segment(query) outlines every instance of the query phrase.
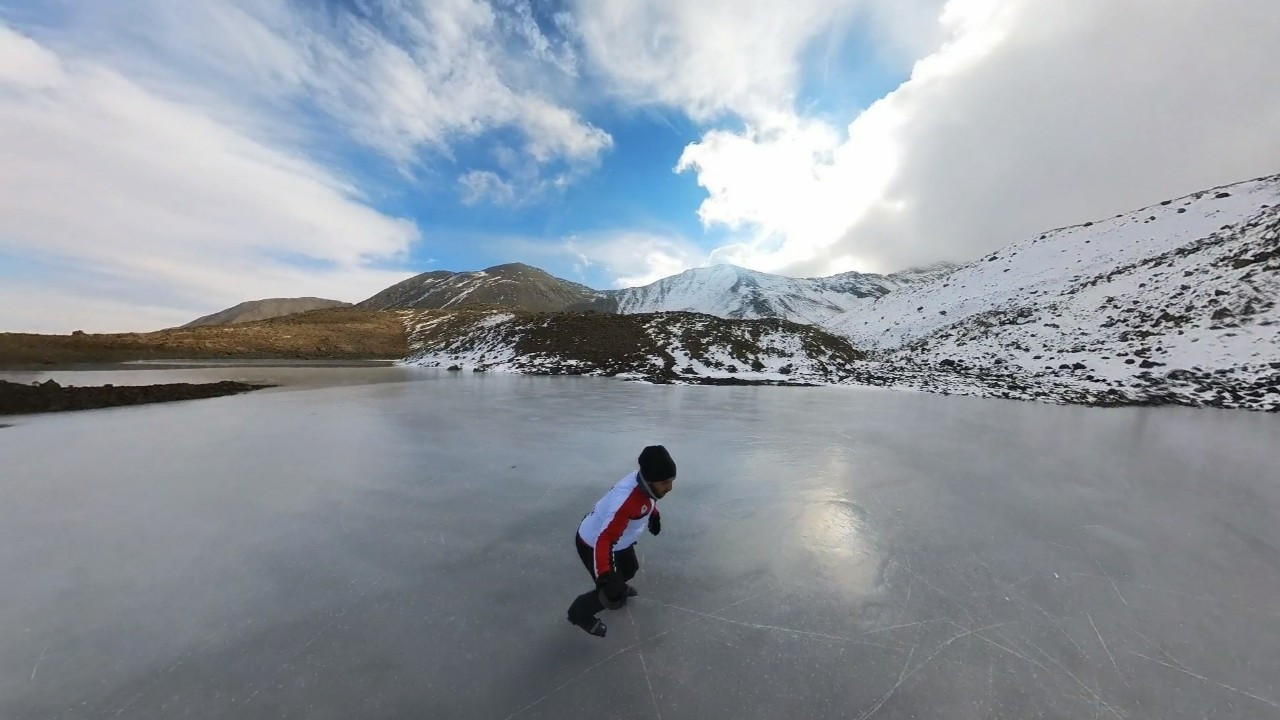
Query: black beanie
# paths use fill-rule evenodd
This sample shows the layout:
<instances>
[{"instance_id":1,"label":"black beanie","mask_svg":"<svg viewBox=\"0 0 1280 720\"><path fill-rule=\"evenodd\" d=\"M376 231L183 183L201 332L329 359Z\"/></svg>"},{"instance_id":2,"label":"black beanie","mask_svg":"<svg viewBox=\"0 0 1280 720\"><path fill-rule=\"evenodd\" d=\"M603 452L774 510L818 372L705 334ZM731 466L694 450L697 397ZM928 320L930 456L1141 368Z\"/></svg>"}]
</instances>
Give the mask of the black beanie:
<instances>
[{"instance_id":1,"label":"black beanie","mask_svg":"<svg viewBox=\"0 0 1280 720\"><path fill-rule=\"evenodd\" d=\"M675 478L676 474L676 466L669 453L662 445L646 446L639 456L638 461L643 479L650 483L663 481Z\"/></svg>"}]
</instances>

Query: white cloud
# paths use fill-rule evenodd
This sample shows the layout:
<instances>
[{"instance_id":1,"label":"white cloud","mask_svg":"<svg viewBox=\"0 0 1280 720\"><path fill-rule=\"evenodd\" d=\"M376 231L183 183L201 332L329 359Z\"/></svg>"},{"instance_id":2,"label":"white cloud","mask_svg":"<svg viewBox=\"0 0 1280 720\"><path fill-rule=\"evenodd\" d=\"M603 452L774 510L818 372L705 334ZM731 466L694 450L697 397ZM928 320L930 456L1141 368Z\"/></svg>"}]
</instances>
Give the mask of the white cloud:
<instances>
[{"instance_id":1,"label":"white cloud","mask_svg":"<svg viewBox=\"0 0 1280 720\"><path fill-rule=\"evenodd\" d=\"M529 0L501 0L499 10L484 0L389 0L360 6L359 12L336 10L308 3L244 3L228 0L176 3L165 0L118 0L110 3L74 5L72 28L54 37L103 58L145 87L168 96L193 96L208 105L210 91L223 111L235 102L279 107L270 117L282 126L306 121L304 109L317 106L338 123L342 132L393 161L408 173L439 158L452 158L455 144L498 130L514 130L522 139L520 149L533 165L564 164L573 170L590 169L612 144L612 138L556 99L556 72L572 80L577 64L575 49L564 39L552 41L535 23Z\"/></svg>"},{"instance_id":2,"label":"white cloud","mask_svg":"<svg viewBox=\"0 0 1280 720\"><path fill-rule=\"evenodd\" d=\"M24 89L39 89L56 86L66 81L60 62L56 55L46 50L33 40L15 33L0 24L0 83Z\"/></svg>"},{"instance_id":3,"label":"white cloud","mask_svg":"<svg viewBox=\"0 0 1280 720\"><path fill-rule=\"evenodd\" d=\"M466 173L458 179L462 202L466 205L476 205L486 203L509 208L529 206L556 193L561 193L587 173L591 166L573 165L550 171L540 163L537 156L517 151L506 145L496 145L491 152L494 164L501 172L489 170L474 170Z\"/></svg>"},{"instance_id":4,"label":"white cloud","mask_svg":"<svg viewBox=\"0 0 1280 720\"><path fill-rule=\"evenodd\" d=\"M488 171L472 171L459 178L459 182L462 187L462 201L468 205L473 205L488 201L496 205L504 206L514 204L517 199L517 193L515 187L495 173Z\"/></svg>"},{"instance_id":5,"label":"white cloud","mask_svg":"<svg viewBox=\"0 0 1280 720\"><path fill-rule=\"evenodd\" d=\"M1043 229L1115 213L1184 192L1280 170L1280 149L1274 130L1280 126L1280 67L1273 50L1280 45L1280 18L1268 0L1230 0L1220 3L1151 3L1135 0L950 0L940 18L943 43L916 64L910 80L858 116L843 132L803 118L751 126L741 132L713 132L686 149L678 168L694 172L709 194L700 211L704 222L739 229L742 241L717 253L762 270L815 275L850 266L887 271L942 258L968 259Z\"/></svg>"},{"instance_id":6,"label":"white cloud","mask_svg":"<svg viewBox=\"0 0 1280 720\"><path fill-rule=\"evenodd\" d=\"M412 162L424 146L444 152L454 138L474 136L494 128L515 127L525 136L525 151L540 163L561 158L571 163L594 162L611 141L608 134L583 122L576 114L533 91L510 86L503 74L508 58L503 34L492 7L478 0L435 0L404 8L390 19L403 29L408 41L391 39L386 32L368 23L348 23L339 42L318 42L316 81L311 85L331 112L350 124L363 140L400 162Z\"/></svg>"},{"instance_id":7,"label":"white cloud","mask_svg":"<svg viewBox=\"0 0 1280 720\"><path fill-rule=\"evenodd\" d=\"M708 258L705 252L677 233L658 230L613 229L573 234L554 240L544 238L513 236L487 239L484 244L499 251L507 261L517 260L541 266L549 272L600 289L631 287L647 284L690 268L707 264Z\"/></svg>"},{"instance_id":8,"label":"white cloud","mask_svg":"<svg viewBox=\"0 0 1280 720\"><path fill-rule=\"evenodd\" d=\"M522 38L529 56L552 65L568 76L578 76L578 58L575 48L566 41L555 42L544 34L534 18L531 5L527 0L499 0L499 4L507 11L499 15L499 19L508 34ZM555 20L558 24L563 23L562 16L558 16Z\"/></svg>"},{"instance_id":9,"label":"white cloud","mask_svg":"<svg viewBox=\"0 0 1280 720\"><path fill-rule=\"evenodd\" d=\"M845 202L829 179L835 155L841 147L840 135L823 123L796 118L789 125L761 131L749 127L744 132L714 131L706 134L701 141L686 148L676 167L676 172L695 171L700 185L707 189L709 196L699 208L699 216L705 224L721 223L735 230L747 226L759 227L766 234L777 232L815 234L839 233L846 227L832 212L835 207L844 210ZM879 158L881 162L888 163L892 158Z\"/></svg>"},{"instance_id":10,"label":"white cloud","mask_svg":"<svg viewBox=\"0 0 1280 720\"><path fill-rule=\"evenodd\" d=\"M583 126L575 114L563 108L538 98L522 99L518 109L520 120L524 123L529 137L526 150L535 161L542 163L562 156L573 162L593 162L603 150L612 145L612 139L608 133L593 127Z\"/></svg>"},{"instance_id":11,"label":"white cloud","mask_svg":"<svg viewBox=\"0 0 1280 720\"><path fill-rule=\"evenodd\" d=\"M55 283L39 276L5 282L7 294L23 287L24 312L44 330L155 329L138 326L159 316L154 309L163 306L192 317L254 297L307 295L358 300L396 281L402 274L376 270L377 263L402 257L419 235L413 223L384 215L366 205L359 192L341 177L302 156L263 143L189 105L160 98L106 67L73 57L62 57L0 24L0 58L20 58L0 75L0 248L6 255L60 266ZM65 299L79 294L81 314ZM104 285L117 296L99 302ZM114 321L112 325L94 325L94 319Z\"/></svg>"},{"instance_id":12,"label":"white cloud","mask_svg":"<svg viewBox=\"0 0 1280 720\"><path fill-rule=\"evenodd\" d=\"M935 50L944 37L943 27L938 23L938 16L946 0L880 0L862 4L858 18L874 30L868 34L868 40L874 43L874 49L879 56L890 62L910 64Z\"/></svg>"},{"instance_id":13,"label":"white cloud","mask_svg":"<svg viewBox=\"0 0 1280 720\"><path fill-rule=\"evenodd\" d=\"M83 310L132 328L175 310L183 319L252 297L313 294L354 300L400 278L376 269L403 257L418 233L412 223L383 214L330 162L361 142L409 176L436 181L445 165L459 167L445 182L467 202L520 207L581 180L613 145L610 133L586 120L581 108L613 103L676 108L710 129L678 158L676 170L693 174L708 194L698 213L705 226L730 229L735 241L707 253L674 234L620 231L585 234L541 250L624 285L640 284L710 260L793 274L820 274L853 268L885 271L938 259L966 259L1047 227L1110 214L1189 190L1280 170L1280 62L1280 19L1267 0L1151 4L1143 0L928 0L575 0L549 18L529 0L382 0L347 10L301 2L124 0L102 3L51 0L50 20L13 32L0 23L0 254L60 267L58 299L42 280L5 278L4 299L44 294L51 329L77 328L75 297L110 296ZM851 120L812 116L799 103L819 72L830 89L853 41L888 64L915 62L909 80ZM455 157L459 145L482 139L489 146Z\"/></svg>"},{"instance_id":14,"label":"white cloud","mask_svg":"<svg viewBox=\"0 0 1280 720\"><path fill-rule=\"evenodd\" d=\"M846 25L861 0L704 0L698 3L681 0L576 0L576 28L596 69L613 81L612 90L627 101L638 105L658 103L679 107L697 121L708 121L729 112L758 123L791 108L801 73L801 52L818 37Z\"/></svg>"},{"instance_id":15,"label":"white cloud","mask_svg":"<svg viewBox=\"0 0 1280 720\"><path fill-rule=\"evenodd\" d=\"M0 322L50 330L147 329L160 318L180 320L256 297L316 295L356 301L402 278L404 273L377 269L402 262L419 233L412 222L383 215L334 164L355 140L390 160L406 176L435 180L449 165L461 165L456 188L466 201L520 205L567 187L593 169L613 139L558 100L556 75L573 81L579 61L571 43L541 31L528 0L389 0L344 11L303 3L246 3L230 0L183 3L154 0L78 3L53 0L44 13L5 13L27 19L20 34L0 22L0 247L7 293L30 298L31 307L15 315L0 312ZM502 138L492 166L468 167L474 156L454 157L458 143L493 138ZM42 275L15 279L12 267L43 267ZM74 297L111 299L97 303L67 301Z\"/></svg>"},{"instance_id":16,"label":"white cloud","mask_svg":"<svg viewBox=\"0 0 1280 720\"><path fill-rule=\"evenodd\" d=\"M621 231L568 237L564 241L559 251L576 259L581 267L599 266L614 288L641 286L705 263L706 256L684 238L634 231Z\"/></svg>"}]
</instances>

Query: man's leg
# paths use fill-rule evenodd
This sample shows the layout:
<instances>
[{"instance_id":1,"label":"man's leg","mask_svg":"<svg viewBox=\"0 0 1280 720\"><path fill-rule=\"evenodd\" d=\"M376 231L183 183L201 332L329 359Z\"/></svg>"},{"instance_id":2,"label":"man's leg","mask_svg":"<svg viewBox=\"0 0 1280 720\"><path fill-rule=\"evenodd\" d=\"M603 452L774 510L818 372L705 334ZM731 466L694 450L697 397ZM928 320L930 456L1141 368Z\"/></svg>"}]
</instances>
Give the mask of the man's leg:
<instances>
[{"instance_id":1,"label":"man's leg","mask_svg":"<svg viewBox=\"0 0 1280 720\"><path fill-rule=\"evenodd\" d=\"M613 553L613 559L614 567L628 583L638 573L639 563L635 551L635 544L623 550ZM594 550L575 534L575 544L579 555L590 576L595 580L594 565Z\"/></svg>"},{"instance_id":2,"label":"man's leg","mask_svg":"<svg viewBox=\"0 0 1280 720\"><path fill-rule=\"evenodd\" d=\"M619 551L614 554L614 565L616 569L628 583L639 571L639 564L634 545L623 550Z\"/></svg>"},{"instance_id":3,"label":"man's leg","mask_svg":"<svg viewBox=\"0 0 1280 720\"><path fill-rule=\"evenodd\" d=\"M595 616L604 609L604 605L600 602L598 590L594 588L575 599L568 610L567 616L569 621L591 634L603 637L607 629ZM594 581L593 563L594 559L592 548L588 545L575 533L575 544L579 555L586 569Z\"/></svg>"},{"instance_id":4,"label":"man's leg","mask_svg":"<svg viewBox=\"0 0 1280 720\"><path fill-rule=\"evenodd\" d=\"M638 572L639 568L639 562L635 550L635 546L633 545L625 549L614 554L614 564L616 569L628 583L633 579ZM639 593L628 584L627 591L627 597L636 597Z\"/></svg>"},{"instance_id":5,"label":"man's leg","mask_svg":"<svg viewBox=\"0 0 1280 720\"><path fill-rule=\"evenodd\" d=\"M597 619L595 616L605 609L599 598L599 593L595 588L575 598L568 611L568 617L569 621L586 629L591 627Z\"/></svg>"},{"instance_id":6,"label":"man's leg","mask_svg":"<svg viewBox=\"0 0 1280 720\"><path fill-rule=\"evenodd\" d=\"M594 551L592 547L586 543L575 532L575 545L580 558L589 574L594 581L595 577L594 566Z\"/></svg>"}]
</instances>

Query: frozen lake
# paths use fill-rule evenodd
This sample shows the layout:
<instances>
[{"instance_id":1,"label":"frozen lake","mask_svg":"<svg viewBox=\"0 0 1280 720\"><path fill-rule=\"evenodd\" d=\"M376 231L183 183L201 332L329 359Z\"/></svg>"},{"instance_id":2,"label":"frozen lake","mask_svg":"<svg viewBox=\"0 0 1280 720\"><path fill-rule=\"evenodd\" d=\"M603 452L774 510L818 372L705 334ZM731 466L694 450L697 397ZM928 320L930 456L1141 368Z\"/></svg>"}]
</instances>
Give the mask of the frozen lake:
<instances>
[{"instance_id":1,"label":"frozen lake","mask_svg":"<svg viewBox=\"0 0 1280 720\"><path fill-rule=\"evenodd\" d=\"M0 717L11 720L62 718L802 718L1280 718L1280 415L1184 409L1091 409L851 388L650 387L602 379L457 374L409 368L221 368L1 374L3 379L79 384L237 379L282 380L286 387L218 399L3 420L0 430ZM566 606L589 582L571 543L578 520L651 443L665 443L680 466L675 491L662 502L663 534L640 540L639 598L604 616L608 638L591 637L564 621Z\"/></svg>"}]
</instances>

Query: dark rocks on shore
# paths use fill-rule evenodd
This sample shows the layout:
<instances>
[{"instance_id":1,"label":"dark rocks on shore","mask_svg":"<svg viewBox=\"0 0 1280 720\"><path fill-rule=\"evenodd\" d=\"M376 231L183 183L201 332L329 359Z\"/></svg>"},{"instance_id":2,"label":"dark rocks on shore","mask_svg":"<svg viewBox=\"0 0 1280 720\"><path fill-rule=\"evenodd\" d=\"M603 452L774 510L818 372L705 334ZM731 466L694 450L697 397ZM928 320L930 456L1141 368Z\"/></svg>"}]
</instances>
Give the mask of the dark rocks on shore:
<instances>
[{"instance_id":1,"label":"dark rocks on shore","mask_svg":"<svg viewBox=\"0 0 1280 720\"><path fill-rule=\"evenodd\" d=\"M64 387L52 380L36 385L27 385L0 380L0 415L10 415L82 410L182 400L203 399L248 392L270 386L228 381L196 384L180 383L137 386Z\"/></svg>"},{"instance_id":2,"label":"dark rocks on shore","mask_svg":"<svg viewBox=\"0 0 1280 720\"><path fill-rule=\"evenodd\" d=\"M815 383L743 378L699 376L701 377L683 379L682 381L694 385L723 386L778 386L801 387L817 387L821 385Z\"/></svg>"}]
</instances>

